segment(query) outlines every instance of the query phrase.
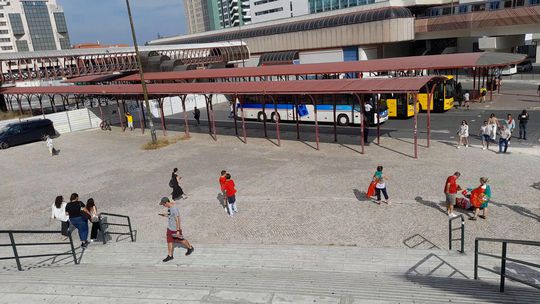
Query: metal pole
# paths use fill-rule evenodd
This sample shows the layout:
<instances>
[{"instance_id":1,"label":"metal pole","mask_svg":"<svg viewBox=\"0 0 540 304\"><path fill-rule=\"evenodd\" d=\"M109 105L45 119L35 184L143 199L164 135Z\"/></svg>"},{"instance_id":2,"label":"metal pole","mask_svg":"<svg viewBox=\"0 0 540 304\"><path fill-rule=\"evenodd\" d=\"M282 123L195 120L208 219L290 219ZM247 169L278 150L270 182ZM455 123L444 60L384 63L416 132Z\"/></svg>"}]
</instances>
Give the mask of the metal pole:
<instances>
[{"instance_id":1,"label":"metal pole","mask_svg":"<svg viewBox=\"0 0 540 304\"><path fill-rule=\"evenodd\" d=\"M143 112L143 108L140 103L137 97L136 100L137 106L139 109L139 111L138 111L140 123L141 133L144 134L144 125L142 113Z\"/></svg>"},{"instance_id":2,"label":"metal pole","mask_svg":"<svg viewBox=\"0 0 540 304\"><path fill-rule=\"evenodd\" d=\"M233 109L234 115L233 115L235 130L235 135L238 136L238 132L237 117L237 104L238 96L236 95L234 95L233 100Z\"/></svg>"},{"instance_id":3,"label":"metal pole","mask_svg":"<svg viewBox=\"0 0 540 304\"><path fill-rule=\"evenodd\" d=\"M415 93L414 96L414 158L417 159L418 157L418 147L417 149L418 143L418 117L417 113L418 105L418 93Z\"/></svg>"},{"instance_id":4,"label":"metal pole","mask_svg":"<svg viewBox=\"0 0 540 304\"><path fill-rule=\"evenodd\" d=\"M239 100L240 104L241 113L242 125L244 141L244 144L247 144L247 135L245 123L245 119L242 98Z\"/></svg>"},{"instance_id":5,"label":"metal pole","mask_svg":"<svg viewBox=\"0 0 540 304\"><path fill-rule=\"evenodd\" d=\"M133 242L135 241L134 238L131 224L130 217L127 217L128 224L130 232L131 241Z\"/></svg>"},{"instance_id":6,"label":"metal pole","mask_svg":"<svg viewBox=\"0 0 540 304\"><path fill-rule=\"evenodd\" d=\"M217 140L217 134L215 121L215 117L213 109L212 101L213 95L210 95L209 98L210 111L211 117L212 127L213 133L213 138L216 142Z\"/></svg>"},{"instance_id":7,"label":"metal pole","mask_svg":"<svg viewBox=\"0 0 540 304\"><path fill-rule=\"evenodd\" d=\"M276 126L276 130L277 136L278 146L280 146L280 132L279 123L280 117L278 111L277 103L274 97L275 96L270 95L270 97L272 100L274 104L274 109L275 111L274 118Z\"/></svg>"},{"instance_id":8,"label":"metal pole","mask_svg":"<svg viewBox=\"0 0 540 304\"><path fill-rule=\"evenodd\" d=\"M502 256L501 265L500 284L500 292L504 292L505 287L505 283L506 265L507 245L506 241L505 243L504 241L502 244Z\"/></svg>"},{"instance_id":9,"label":"metal pole","mask_svg":"<svg viewBox=\"0 0 540 304\"><path fill-rule=\"evenodd\" d=\"M364 95L363 95L360 97L357 96L359 95L356 95L360 103L360 113L362 114L361 119L361 123L360 121L361 127L361 153L364 154L365 150L365 143L364 139L365 125L366 120L364 116L365 116L365 111L362 110L366 108L365 107Z\"/></svg>"},{"instance_id":10,"label":"metal pole","mask_svg":"<svg viewBox=\"0 0 540 304\"><path fill-rule=\"evenodd\" d=\"M160 115L163 131L163 135L167 137L166 128L164 113L163 107L164 101L163 103L163 98L159 98L158 100L160 111Z\"/></svg>"},{"instance_id":11,"label":"metal pole","mask_svg":"<svg viewBox=\"0 0 540 304\"><path fill-rule=\"evenodd\" d=\"M71 250L74 261L74 264L78 264L79 263L77 259L76 254L75 248L73 244L73 240L72 235L71 233L68 233L68 238L69 236Z\"/></svg>"},{"instance_id":12,"label":"metal pole","mask_svg":"<svg viewBox=\"0 0 540 304\"><path fill-rule=\"evenodd\" d=\"M265 95L257 97L262 101L263 122L264 135L266 139L268 137L267 132L267 124L266 117L267 119L266 110L266 95Z\"/></svg>"},{"instance_id":13,"label":"metal pole","mask_svg":"<svg viewBox=\"0 0 540 304\"><path fill-rule=\"evenodd\" d=\"M149 124L152 142L156 144L157 138L156 131L152 120L152 116L149 102L148 97L148 93L146 83L144 77L144 73L143 69L135 32L134 24L133 22L129 0L126 0L126 2L132 35L136 56L137 65L138 65L139 72L143 94L147 111L147 115L149 119Z\"/></svg>"},{"instance_id":14,"label":"metal pole","mask_svg":"<svg viewBox=\"0 0 540 304\"><path fill-rule=\"evenodd\" d=\"M436 87L436 83L434 83L430 91L430 95L428 96L427 115L427 147L430 147L430 141L431 123L431 117L430 117L433 100L434 91Z\"/></svg>"},{"instance_id":15,"label":"metal pole","mask_svg":"<svg viewBox=\"0 0 540 304\"><path fill-rule=\"evenodd\" d=\"M189 131L188 118L185 105L185 100L187 95L183 95L179 98L181 98L181 101L182 109L184 113L185 131L185 136L188 137L190 136Z\"/></svg>"},{"instance_id":16,"label":"metal pole","mask_svg":"<svg viewBox=\"0 0 540 304\"><path fill-rule=\"evenodd\" d=\"M448 223L449 233L448 239L449 241L449 250L452 250L452 219L449 219Z\"/></svg>"},{"instance_id":17,"label":"metal pole","mask_svg":"<svg viewBox=\"0 0 540 304\"><path fill-rule=\"evenodd\" d=\"M334 132L334 142L337 142L337 125L336 108L336 96L334 93L333 98L333 114Z\"/></svg>"},{"instance_id":18,"label":"metal pole","mask_svg":"<svg viewBox=\"0 0 540 304\"><path fill-rule=\"evenodd\" d=\"M380 123L379 106L379 98L378 93L375 97L375 106L376 112L375 114L377 118L377 143L379 146L380 142ZM364 109L361 110L364 111Z\"/></svg>"},{"instance_id":19,"label":"metal pole","mask_svg":"<svg viewBox=\"0 0 540 304\"><path fill-rule=\"evenodd\" d=\"M208 96L207 95L203 95L205 96L206 109L207 115L207 119L209 131L209 133L212 133L212 126L210 120L210 113L208 100Z\"/></svg>"},{"instance_id":20,"label":"metal pole","mask_svg":"<svg viewBox=\"0 0 540 304\"><path fill-rule=\"evenodd\" d=\"M14 257L16 261L17 267L19 271L22 271L22 269L18 253L17 251L15 242L14 237L12 232L9 232L9 236L11 243L12 248L14 255Z\"/></svg>"},{"instance_id":21,"label":"metal pole","mask_svg":"<svg viewBox=\"0 0 540 304\"><path fill-rule=\"evenodd\" d=\"M461 215L461 253L465 253L464 250L465 250L464 247L465 228L465 223L463 215Z\"/></svg>"},{"instance_id":22,"label":"metal pole","mask_svg":"<svg viewBox=\"0 0 540 304\"><path fill-rule=\"evenodd\" d=\"M294 96L295 108L295 118L296 122L297 140L301 139L300 138L300 134L299 121L299 116L298 109L299 111L298 99L298 95L296 95Z\"/></svg>"},{"instance_id":23,"label":"metal pole","mask_svg":"<svg viewBox=\"0 0 540 304\"><path fill-rule=\"evenodd\" d=\"M99 221L99 225L102 238L103 244L106 244L107 243L105 230L104 229L103 221L101 217L100 217Z\"/></svg>"},{"instance_id":24,"label":"metal pole","mask_svg":"<svg viewBox=\"0 0 540 304\"><path fill-rule=\"evenodd\" d=\"M123 119L120 112L120 108L118 99L116 99L117 107L118 115L119 117L122 130L125 131L125 128L123 123Z\"/></svg>"},{"instance_id":25,"label":"metal pole","mask_svg":"<svg viewBox=\"0 0 540 304\"><path fill-rule=\"evenodd\" d=\"M475 242L474 259L474 280L478 280L478 254L479 246L479 242L476 238Z\"/></svg>"},{"instance_id":26,"label":"metal pole","mask_svg":"<svg viewBox=\"0 0 540 304\"><path fill-rule=\"evenodd\" d=\"M316 100L312 95L308 95L311 100L313 104L314 110L315 125L316 131L316 149L319 150L319 130L318 125L317 108L317 104Z\"/></svg>"}]
</instances>

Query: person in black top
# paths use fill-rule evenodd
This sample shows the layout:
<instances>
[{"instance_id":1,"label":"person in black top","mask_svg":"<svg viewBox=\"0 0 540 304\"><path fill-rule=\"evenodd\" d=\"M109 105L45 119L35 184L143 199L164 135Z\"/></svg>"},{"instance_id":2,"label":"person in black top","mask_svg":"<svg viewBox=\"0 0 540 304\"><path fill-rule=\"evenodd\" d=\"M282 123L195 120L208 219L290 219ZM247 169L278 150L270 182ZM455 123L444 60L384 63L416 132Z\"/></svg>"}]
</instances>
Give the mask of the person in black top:
<instances>
[{"instance_id":1,"label":"person in black top","mask_svg":"<svg viewBox=\"0 0 540 304\"><path fill-rule=\"evenodd\" d=\"M171 181L170 179L169 186L174 189L173 190L171 194L172 195L172 199L175 200L182 198L187 198L184 193L183 189L180 187L179 182L181 178L178 174L178 169L174 167L171 177Z\"/></svg>"},{"instance_id":2,"label":"person in black top","mask_svg":"<svg viewBox=\"0 0 540 304\"><path fill-rule=\"evenodd\" d=\"M526 129L529 118L529 115L526 110L523 110L521 114L519 116L518 114L519 126L519 139L522 139L527 140L526 137Z\"/></svg>"},{"instance_id":3,"label":"person in black top","mask_svg":"<svg viewBox=\"0 0 540 304\"><path fill-rule=\"evenodd\" d=\"M88 223L86 218L83 218L83 213L82 209L86 205L80 201L79 202L79 197L77 193L72 193L70 197L70 202L66 206L66 214L69 216L69 220L72 225L75 226L78 231L79 237L81 241L81 248L85 249L89 243L87 239L88 237Z\"/></svg>"},{"instance_id":4,"label":"person in black top","mask_svg":"<svg viewBox=\"0 0 540 304\"><path fill-rule=\"evenodd\" d=\"M197 126L198 125L200 124L200 110L196 107L194 107L194 114L193 112L194 117L197 122Z\"/></svg>"}]
</instances>

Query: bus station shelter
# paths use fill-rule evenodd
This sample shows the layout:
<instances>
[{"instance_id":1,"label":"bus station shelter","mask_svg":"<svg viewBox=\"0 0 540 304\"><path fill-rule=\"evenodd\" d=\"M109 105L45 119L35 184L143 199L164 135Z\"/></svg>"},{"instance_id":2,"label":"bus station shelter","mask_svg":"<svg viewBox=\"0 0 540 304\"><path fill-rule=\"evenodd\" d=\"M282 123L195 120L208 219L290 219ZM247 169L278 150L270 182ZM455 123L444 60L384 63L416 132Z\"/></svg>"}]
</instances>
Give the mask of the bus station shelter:
<instances>
[{"instance_id":1,"label":"bus station shelter","mask_svg":"<svg viewBox=\"0 0 540 304\"><path fill-rule=\"evenodd\" d=\"M215 94L224 94L234 96L234 100L238 100L241 114L242 140L247 144L247 133L243 107L243 96L250 95L269 97L271 101L268 106L274 106L277 113L277 104L274 96L281 95L306 96L314 105L316 144L316 148L319 149L319 125L317 119L317 95L348 94L353 95L364 113L364 95L382 93L409 93L415 96L414 101L415 109L418 109L418 92L430 82L444 81L445 77L437 76L384 78L368 79L338 79L316 80L286 81L230 82L204 83L153 83L147 85L149 96L157 98L167 96L180 96L184 112L185 132L189 137L189 128L187 114L185 110L185 99L188 94L200 94L206 96L209 125L209 131L214 139L217 140L217 134L211 96ZM111 85L56 86L40 87L13 87L0 89L0 94L11 96L37 96L39 100L45 95L59 95L67 100L70 95L111 98L118 103L126 98L136 99L138 103L143 94L141 84L115 84ZM417 111L414 113L414 157L418 158L418 134ZM364 139L365 119L362 119L360 124L361 146L361 153L364 153L365 144ZM274 123L277 136L277 144L280 145L280 122L278 118ZM299 139L298 103L295 101L296 113L297 136ZM334 135L337 140L336 125L336 108L334 104ZM163 111L161 111L161 118L164 135L166 127ZM239 135L237 118L235 114L234 121L236 134ZM141 122L141 128L144 132L146 117ZM428 142L429 143L430 126L428 117ZM379 129L377 125L377 142L379 143ZM432 92L427 101L432 102ZM267 125L265 120L264 124L265 136ZM236 113L236 102L234 102L234 112Z\"/></svg>"}]
</instances>

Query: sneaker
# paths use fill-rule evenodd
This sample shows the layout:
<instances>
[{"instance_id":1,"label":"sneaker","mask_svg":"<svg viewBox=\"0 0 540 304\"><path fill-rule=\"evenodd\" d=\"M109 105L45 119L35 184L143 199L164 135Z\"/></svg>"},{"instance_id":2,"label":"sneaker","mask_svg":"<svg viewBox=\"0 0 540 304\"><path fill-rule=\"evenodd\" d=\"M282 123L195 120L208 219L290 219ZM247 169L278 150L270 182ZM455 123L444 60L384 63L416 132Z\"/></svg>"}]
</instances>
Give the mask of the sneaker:
<instances>
[{"instance_id":1,"label":"sneaker","mask_svg":"<svg viewBox=\"0 0 540 304\"><path fill-rule=\"evenodd\" d=\"M455 147L458 149L460 149L460 146Z\"/></svg>"},{"instance_id":2,"label":"sneaker","mask_svg":"<svg viewBox=\"0 0 540 304\"><path fill-rule=\"evenodd\" d=\"M166 258L161 261L166 262L167 262L174 259L174 257L172 256L167 256Z\"/></svg>"},{"instance_id":3,"label":"sneaker","mask_svg":"<svg viewBox=\"0 0 540 304\"><path fill-rule=\"evenodd\" d=\"M465 144L465 147L469 147L468 143L466 146Z\"/></svg>"},{"instance_id":4,"label":"sneaker","mask_svg":"<svg viewBox=\"0 0 540 304\"><path fill-rule=\"evenodd\" d=\"M485 146L484 148L483 146L482 150L486 150Z\"/></svg>"},{"instance_id":5,"label":"sneaker","mask_svg":"<svg viewBox=\"0 0 540 304\"><path fill-rule=\"evenodd\" d=\"M188 249L185 255L187 256L191 255L194 250L194 249L193 245L192 247Z\"/></svg>"}]
</instances>

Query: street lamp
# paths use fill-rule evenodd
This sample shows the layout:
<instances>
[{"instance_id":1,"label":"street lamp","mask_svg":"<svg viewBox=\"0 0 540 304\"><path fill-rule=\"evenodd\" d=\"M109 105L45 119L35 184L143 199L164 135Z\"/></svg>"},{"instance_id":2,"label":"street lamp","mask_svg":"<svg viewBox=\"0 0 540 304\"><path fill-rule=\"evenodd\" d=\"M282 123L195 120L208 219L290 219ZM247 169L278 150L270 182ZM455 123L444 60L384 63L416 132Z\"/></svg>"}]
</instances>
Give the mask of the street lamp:
<instances>
[{"instance_id":1,"label":"street lamp","mask_svg":"<svg viewBox=\"0 0 540 304\"><path fill-rule=\"evenodd\" d=\"M151 109L150 111L150 106L148 98L148 93L146 83L144 77L144 73L142 65L135 32L131 11L129 0L126 0L126 2L130 24L132 36L133 41L136 54L136 59L138 67L143 93L147 114L150 130L151 135L152 143L157 143L157 138L156 131L153 123Z\"/></svg>"}]
</instances>

